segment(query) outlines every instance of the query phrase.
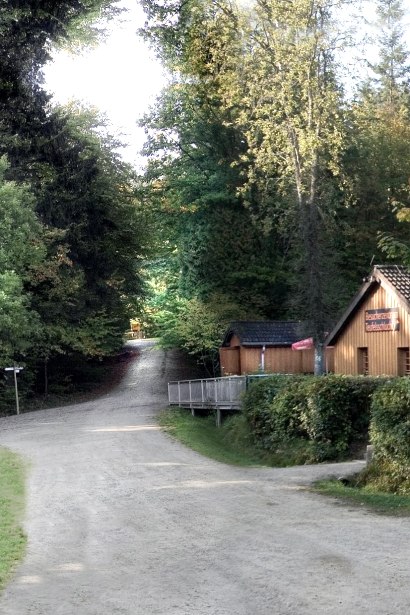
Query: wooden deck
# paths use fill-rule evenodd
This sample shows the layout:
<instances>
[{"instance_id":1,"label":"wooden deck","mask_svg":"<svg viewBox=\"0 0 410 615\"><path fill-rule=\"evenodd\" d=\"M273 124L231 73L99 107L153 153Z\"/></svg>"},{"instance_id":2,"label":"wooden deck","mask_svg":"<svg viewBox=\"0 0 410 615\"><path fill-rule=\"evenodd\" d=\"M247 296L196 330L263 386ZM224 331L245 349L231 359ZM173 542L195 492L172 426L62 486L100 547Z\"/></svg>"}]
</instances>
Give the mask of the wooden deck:
<instances>
[{"instance_id":1,"label":"wooden deck","mask_svg":"<svg viewBox=\"0 0 410 615\"><path fill-rule=\"evenodd\" d=\"M229 376L227 377L179 381L172 382L168 383L168 398L170 406L175 406L191 409L192 414L195 415L195 410L202 409L216 409L217 413L217 424L221 425L222 415L222 411L240 411L242 394L246 391L250 378L256 378L259 376Z\"/></svg>"}]
</instances>

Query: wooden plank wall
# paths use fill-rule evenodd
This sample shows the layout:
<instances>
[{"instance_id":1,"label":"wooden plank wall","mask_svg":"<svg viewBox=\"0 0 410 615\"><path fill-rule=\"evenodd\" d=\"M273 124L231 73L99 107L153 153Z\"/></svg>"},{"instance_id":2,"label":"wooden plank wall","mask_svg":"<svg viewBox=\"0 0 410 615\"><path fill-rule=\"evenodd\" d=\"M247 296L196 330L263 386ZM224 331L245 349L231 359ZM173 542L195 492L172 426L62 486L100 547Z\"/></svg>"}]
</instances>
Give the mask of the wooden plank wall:
<instances>
[{"instance_id":1,"label":"wooden plank wall","mask_svg":"<svg viewBox=\"0 0 410 615\"><path fill-rule=\"evenodd\" d=\"M314 350L295 351L288 347L267 347L265 351L265 372L278 373L313 373L314 369ZM220 354L221 376L258 373L261 369L261 359L262 347L246 347L220 347ZM326 350L328 371L333 371L333 348Z\"/></svg>"},{"instance_id":2,"label":"wooden plank wall","mask_svg":"<svg viewBox=\"0 0 410 615\"><path fill-rule=\"evenodd\" d=\"M278 373L300 373L313 371L313 351L295 351L288 347L267 347L265 351L265 372ZM240 359L241 373L255 373L261 370L261 355L262 349L259 347L241 347L240 352Z\"/></svg>"},{"instance_id":3,"label":"wooden plank wall","mask_svg":"<svg viewBox=\"0 0 410 615\"><path fill-rule=\"evenodd\" d=\"M409 323L409 314L399 303L395 294L380 286L368 298L354 316L338 340L335 346L335 372L345 374L359 374L358 348L368 348L369 375L399 375L398 356L398 349L409 347ZM399 308L400 331L381 331L365 332L365 310L387 308Z\"/></svg>"},{"instance_id":4,"label":"wooden plank wall","mask_svg":"<svg viewBox=\"0 0 410 615\"><path fill-rule=\"evenodd\" d=\"M219 352L220 358L221 376L234 375L241 375L240 362L240 350L238 347L234 348L228 347L221 347Z\"/></svg>"}]
</instances>

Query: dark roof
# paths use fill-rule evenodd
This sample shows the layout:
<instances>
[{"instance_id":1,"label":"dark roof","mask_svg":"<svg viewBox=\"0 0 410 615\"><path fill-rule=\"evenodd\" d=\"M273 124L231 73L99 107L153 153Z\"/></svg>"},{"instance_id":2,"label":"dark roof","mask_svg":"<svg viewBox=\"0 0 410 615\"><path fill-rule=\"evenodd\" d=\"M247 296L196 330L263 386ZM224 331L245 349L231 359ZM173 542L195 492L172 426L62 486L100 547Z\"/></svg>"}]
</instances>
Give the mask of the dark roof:
<instances>
[{"instance_id":1,"label":"dark roof","mask_svg":"<svg viewBox=\"0 0 410 615\"><path fill-rule=\"evenodd\" d=\"M410 270L406 267L398 265L376 265L370 275L363 280L363 284L336 325L327 338L325 342L328 346L334 344L357 310L364 301L375 288L379 285L394 292L397 297L398 301L406 310L410 312Z\"/></svg>"},{"instance_id":2,"label":"dark roof","mask_svg":"<svg viewBox=\"0 0 410 615\"><path fill-rule=\"evenodd\" d=\"M222 345L228 346L233 335L238 335L241 346L289 346L293 343L300 340L303 335L301 335L302 323L298 321L236 321L231 323L225 335Z\"/></svg>"},{"instance_id":3,"label":"dark roof","mask_svg":"<svg viewBox=\"0 0 410 615\"><path fill-rule=\"evenodd\" d=\"M379 265L374 268L381 274L382 274L391 286L393 290L400 294L402 299L408 304L407 307L410 307L410 270L404 266L392 265Z\"/></svg>"}]
</instances>

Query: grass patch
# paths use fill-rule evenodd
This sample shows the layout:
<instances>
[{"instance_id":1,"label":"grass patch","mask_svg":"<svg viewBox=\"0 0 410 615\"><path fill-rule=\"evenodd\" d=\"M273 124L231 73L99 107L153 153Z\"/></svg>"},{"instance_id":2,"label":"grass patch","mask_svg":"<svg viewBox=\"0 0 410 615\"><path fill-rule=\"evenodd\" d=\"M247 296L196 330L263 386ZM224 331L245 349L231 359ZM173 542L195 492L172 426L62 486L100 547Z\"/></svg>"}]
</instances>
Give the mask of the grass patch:
<instances>
[{"instance_id":1,"label":"grass patch","mask_svg":"<svg viewBox=\"0 0 410 615\"><path fill-rule=\"evenodd\" d=\"M172 436L188 447L205 456L227 464L242 466L249 466L266 465L263 454L252 446L247 440L246 434L238 433L241 429L235 429L235 437L229 437L230 430L233 422L238 421L239 415L227 419L221 428L216 427L214 415L193 417L189 410L176 408L163 411L160 415L159 420L160 425Z\"/></svg>"},{"instance_id":2,"label":"grass patch","mask_svg":"<svg viewBox=\"0 0 410 615\"><path fill-rule=\"evenodd\" d=\"M410 496L400 495L378 491L368 486L363 487L355 486L353 477L347 485L338 480L323 480L319 481L314 484L313 490L323 495L330 496L338 498L347 503L365 507L380 514L385 514L393 516L410 516Z\"/></svg>"},{"instance_id":3,"label":"grass patch","mask_svg":"<svg viewBox=\"0 0 410 615\"><path fill-rule=\"evenodd\" d=\"M19 456L6 449L0 448L0 590L4 588L13 571L24 555L26 543L26 537L20 525L24 508L25 492L25 470L23 462Z\"/></svg>"}]
</instances>

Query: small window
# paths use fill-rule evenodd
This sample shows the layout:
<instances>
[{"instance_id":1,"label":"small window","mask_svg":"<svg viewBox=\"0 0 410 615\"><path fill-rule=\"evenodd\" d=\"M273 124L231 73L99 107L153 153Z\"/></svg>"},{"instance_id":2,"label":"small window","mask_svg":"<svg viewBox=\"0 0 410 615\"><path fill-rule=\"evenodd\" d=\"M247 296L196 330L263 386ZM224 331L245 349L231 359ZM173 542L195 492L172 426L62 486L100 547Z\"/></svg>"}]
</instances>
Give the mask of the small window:
<instances>
[{"instance_id":1,"label":"small window","mask_svg":"<svg viewBox=\"0 0 410 615\"><path fill-rule=\"evenodd\" d=\"M369 375L369 362L368 349L369 348L366 347L362 348L358 348L358 373L364 375Z\"/></svg>"},{"instance_id":2,"label":"small window","mask_svg":"<svg viewBox=\"0 0 410 615\"><path fill-rule=\"evenodd\" d=\"M403 348L398 348L398 375L403 376L410 376L410 349L407 347Z\"/></svg>"}]
</instances>

